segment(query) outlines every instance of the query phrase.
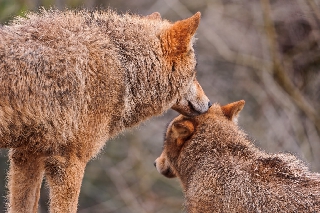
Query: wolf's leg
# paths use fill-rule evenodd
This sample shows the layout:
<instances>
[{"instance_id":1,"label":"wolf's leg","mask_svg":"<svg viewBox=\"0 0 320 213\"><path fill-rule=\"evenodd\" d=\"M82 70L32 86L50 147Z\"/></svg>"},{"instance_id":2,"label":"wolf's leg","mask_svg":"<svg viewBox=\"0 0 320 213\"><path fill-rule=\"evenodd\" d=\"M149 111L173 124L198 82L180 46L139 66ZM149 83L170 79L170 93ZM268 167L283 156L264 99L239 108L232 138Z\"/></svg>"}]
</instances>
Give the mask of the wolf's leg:
<instances>
[{"instance_id":1,"label":"wolf's leg","mask_svg":"<svg viewBox=\"0 0 320 213\"><path fill-rule=\"evenodd\" d=\"M8 197L9 201L8 206L8 212L13 213L36 213L38 209L38 202L40 195L40 189L43 177L44 167L43 158L34 154L29 153L22 150L16 149L11 149L9 153L10 165L8 176L8 186L9 192Z\"/></svg>"},{"instance_id":2,"label":"wolf's leg","mask_svg":"<svg viewBox=\"0 0 320 213\"><path fill-rule=\"evenodd\" d=\"M56 156L48 157L45 162L45 174L50 190L50 212L53 213L63 212L64 213L74 213L77 211L78 199L82 180L86 163L80 160L77 156L72 155L66 157Z\"/></svg>"}]
</instances>

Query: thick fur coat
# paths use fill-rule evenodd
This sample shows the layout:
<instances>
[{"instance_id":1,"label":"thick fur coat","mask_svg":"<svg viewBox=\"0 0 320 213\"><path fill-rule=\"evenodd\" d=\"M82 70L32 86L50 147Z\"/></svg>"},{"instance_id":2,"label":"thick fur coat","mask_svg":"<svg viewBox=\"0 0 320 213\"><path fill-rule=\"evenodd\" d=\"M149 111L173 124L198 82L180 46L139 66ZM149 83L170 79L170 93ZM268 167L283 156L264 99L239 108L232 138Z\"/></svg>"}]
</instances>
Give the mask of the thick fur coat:
<instances>
[{"instance_id":1,"label":"thick fur coat","mask_svg":"<svg viewBox=\"0 0 320 213\"><path fill-rule=\"evenodd\" d=\"M162 19L158 13L145 17L127 14L119 15L111 11L90 12L86 11L43 11L38 14L29 13L25 18L18 18L9 25L0 27L0 148L10 148L9 193L8 212L37 212L40 186L44 175L50 187L50 212L76 212L81 183L86 163L99 152L107 140L127 128L132 127L153 116L159 115L171 108L187 115L196 115L207 111L210 104L195 77L196 62L193 47L193 37L200 21L200 12L190 18L174 23Z\"/></svg>"},{"instance_id":2,"label":"thick fur coat","mask_svg":"<svg viewBox=\"0 0 320 213\"><path fill-rule=\"evenodd\" d=\"M181 181L185 195L185 207L188 213L208 213L217 212L221 213L256 212L270 213L281 212L320 212L320 174L310 172L306 166L294 156L289 154L269 154L256 148L243 131L236 124L237 116L244 106L244 100L223 106L214 104L207 113L191 118L181 115L174 119L168 126L162 154L155 162L156 169L166 177L178 177Z\"/></svg>"}]
</instances>

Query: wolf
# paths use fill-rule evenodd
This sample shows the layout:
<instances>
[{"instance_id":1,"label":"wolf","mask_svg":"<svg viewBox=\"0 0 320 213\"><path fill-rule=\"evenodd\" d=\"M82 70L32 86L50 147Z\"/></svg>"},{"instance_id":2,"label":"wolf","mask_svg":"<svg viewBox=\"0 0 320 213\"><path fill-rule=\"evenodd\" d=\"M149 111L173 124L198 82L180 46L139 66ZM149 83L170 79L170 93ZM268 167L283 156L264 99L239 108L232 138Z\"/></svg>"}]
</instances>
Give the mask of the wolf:
<instances>
[{"instance_id":1,"label":"wolf","mask_svg":"<svg viewBox=\"0 0 320 213\"><path fill-rule=\"evenodd\" d=\"M248 135L237 126L238 113L243 109L245 103L243 100L222 106L215 104L211 106L207 113L192 118L180 115L173 120L169 125L166 133L163 151L154 163L159 173L169 178L178 177L181 183L185 196L185 207L187 213L210 213L215 212L219 213L258 212L268 213L281 212L320 212L320 174L310 172L303 162L292 155L284 153L274 154L267 153L254 146Z\"/></svg>"},{"instance_id":2,"label":"wolf","mask_svg":"<svg viewBox=\"0 0 320 213\"><path fill-rule=\"evenodd\" d=\"M37 13L29 13L23 18L18 18L0 28L0 148L9 148L10 167L8 174L8 199L7 206L8 212L17 213L37 212L41 182L45 176L50 190L50 212L76 212L82 179L87 162L99 153L107 140L128 128L132 128L150 117L159 115L171 108L185 115L193 116L206 112L211 104L196 79L196 60L193 46L195 33L198 27L201 16L199 12L189 18L173 23L162 18L158 12L145 17L128 13L118 14L112 10L102 11L71 11L43 10Z\"/></svg>"}]
</instances>

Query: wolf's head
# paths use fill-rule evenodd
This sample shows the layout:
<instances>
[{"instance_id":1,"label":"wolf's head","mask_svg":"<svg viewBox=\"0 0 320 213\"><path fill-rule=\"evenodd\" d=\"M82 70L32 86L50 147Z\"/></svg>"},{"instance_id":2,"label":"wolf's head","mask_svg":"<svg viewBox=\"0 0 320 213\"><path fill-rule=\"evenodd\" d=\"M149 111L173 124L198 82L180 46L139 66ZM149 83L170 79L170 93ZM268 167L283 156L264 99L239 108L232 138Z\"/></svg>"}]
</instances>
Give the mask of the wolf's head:
<instances>
[{"instance_id":1,"label":"wolf's head","mask_svg":"<svg viewBox=\"0 0 320 213\"><path fill-rule=\"evenodd\" d=\"M170 71L171 78L175 85L177 91L179 91L172 109L173 109L184 115L193 116L201 114L207 111L211 105L209 100L196 79L196 60L194 50L193 48L194 36L199 24L201 14L198 12L190 18L176 22L172 24L160 34L160 39L163 56L166 62L164 66ZM151 17L156 16L152 14ZM156 17L159 18L158 13Z\"/></svg>"},{"instance_id":2,"label":"wolf's head","mask_svg":"<svg viewBox=\"0 0 320 213\"><path fill-rule=\"evenodd\" d=\"M227 146L223 143L233 135L237 135L235 132L237 128L237 118L239 113L242 109L245 103L243 100L222 106L215 104L205 113L201 115L193 117L188 117L181 115L175 118L168 126L165 138L163 150L160 156L156 160L154 164L156 167L159 173L169 178L177 177L181 178L180 170L187 170L186 166L187 165L181 166L181 161L189 161L187 167L192 167L192 166L196 160L204 161L204 158L208 158L212 157L209 153L213 146L222 147Z\"/></svg>"}]
</instances>

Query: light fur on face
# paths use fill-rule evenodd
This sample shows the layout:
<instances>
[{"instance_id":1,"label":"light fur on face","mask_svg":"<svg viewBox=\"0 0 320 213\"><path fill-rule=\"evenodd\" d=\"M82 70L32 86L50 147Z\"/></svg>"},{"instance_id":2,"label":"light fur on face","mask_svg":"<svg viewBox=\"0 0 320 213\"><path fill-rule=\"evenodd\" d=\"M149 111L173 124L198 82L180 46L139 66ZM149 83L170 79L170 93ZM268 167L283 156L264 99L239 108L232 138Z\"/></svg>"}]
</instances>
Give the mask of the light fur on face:
<instances>
[{"instance_id":1,"label":"light fur on face","mask_svg":"<svg viewBox=\"0 0 320 213\"><path fill-rule=\"evenodd\" d=\"M160 157L157 158L155 162L155 166L158 172L163 175L167 177L168 178L172 178L176 177L176 176L168 163L169 163L166 159L166 157L164 153L162 153Z\"/></svg>"}]
</instances>

